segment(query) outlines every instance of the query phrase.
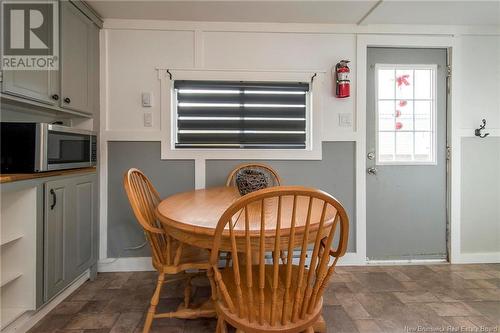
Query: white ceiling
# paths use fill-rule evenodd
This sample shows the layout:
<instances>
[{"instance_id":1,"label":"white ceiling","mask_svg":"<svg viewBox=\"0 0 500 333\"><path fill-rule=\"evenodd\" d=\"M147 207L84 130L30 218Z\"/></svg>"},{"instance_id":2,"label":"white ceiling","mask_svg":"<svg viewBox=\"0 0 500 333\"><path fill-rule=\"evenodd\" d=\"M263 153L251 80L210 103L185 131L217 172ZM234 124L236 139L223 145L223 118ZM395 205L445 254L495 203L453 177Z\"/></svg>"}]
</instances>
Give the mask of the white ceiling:
<instances>
[{"instance_id":1,"label":"white ceiling","mask_svg":"<svg viewBox=\"0 0 500 333\"><path fill-rule=\"evenodd\" d=\"M167 0L147 1L99 0L86 0L102 18L175 20L184 21L250 22L311 23L356 24L368 14L362 24L425 24L448 25L500 25L500 0L480 1L466 1L394 0L379 1L375 0L352 1L316 1L312 0L304 1L290 1L286 0L274 1L247 1L243 0L235 1L226 0L220 1L197 0L171 1Z\"/></svg>"}]
</instances>

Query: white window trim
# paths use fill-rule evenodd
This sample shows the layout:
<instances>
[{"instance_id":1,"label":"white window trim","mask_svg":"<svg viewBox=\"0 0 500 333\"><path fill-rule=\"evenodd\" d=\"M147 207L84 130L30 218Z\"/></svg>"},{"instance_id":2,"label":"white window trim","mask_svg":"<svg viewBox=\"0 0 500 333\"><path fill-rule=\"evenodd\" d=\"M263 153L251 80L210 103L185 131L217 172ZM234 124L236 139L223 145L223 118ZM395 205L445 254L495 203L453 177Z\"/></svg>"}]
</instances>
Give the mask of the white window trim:
<instances>
[{"instance_id":1,"label":"white window trim","mask_svg":"<svg viewBox=\"0 0 500 333\"><path fill-rule=\"evenodd\" d=\"M424 165L433 166L437 165L437 130L436 126L437 118L436 106L438 101L437 100L436 84L437 66L434 64L375 64L375 92L374 96L375 100L375 145L376 149L375 160L376 165L391 165L396 166L400 165L404 166L405 165L409 166L413 165L426 166ZM432 120L431 135L432 161L379 161L379 127L378 104L378 70L381 68L417 69L432 69L433 74L431 80L432 87L431 89L432 97L431 95L432 104ZM413 129L411 132L415 132Z\"/></svg>"},{"instance_id":2,"label":"white window trim","mask_svg":"<svg viewBox=\"0 0 500 333\"><path fill-rule=\"evenodd\" d=\"M260 159L281 160L322 160L321 140L322 116L322 109L320 97L321 89L324 79L324 72L318 71L261 71L227 70L179 69L172 70L158 69L161 91L160 101L161 141L161 159L247 159L256 160ZM316 73L310 88L310 92L307 96L306 121L306 149L229 149L209 148L205 149L193 148L175 148L175 138L177 119L175 91L173 87L174 80L216 80L267 81L310 82L312 76ZM174 79L170 80L170 73Z\"/></svg>"}]
</instances>

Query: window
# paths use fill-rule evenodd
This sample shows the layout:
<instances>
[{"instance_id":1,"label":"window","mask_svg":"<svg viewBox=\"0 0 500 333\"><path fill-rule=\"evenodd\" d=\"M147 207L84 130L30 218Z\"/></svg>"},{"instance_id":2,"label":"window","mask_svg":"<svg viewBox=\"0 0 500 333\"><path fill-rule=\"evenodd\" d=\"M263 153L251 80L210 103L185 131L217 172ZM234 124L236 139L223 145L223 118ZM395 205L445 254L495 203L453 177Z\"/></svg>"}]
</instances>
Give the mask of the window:
<instances>
[{"instance_id":1,"label":"window","mask_svg":"<svg viewBox=\"0 0 500 333\"><path fill-rule=\"evenodd\" d=\"M435 128L436 116L435 81L436 69L435 65L376 65L376 120L377 164L436 164L436 137Z\"/></svg>"},{"instance_id":2,"label":"window","mask_svg":"<svg viewBox=\"0 0 500 333\"><path fill-rule=\"evenodd\" d=\"M212 81L175 80L174 85L176 108L176 123L175 148L222 148L255 149L306 149L308 140L308 120L307 113L309 97L309 83L287 82Z\"/></svg>"}]
</instances>

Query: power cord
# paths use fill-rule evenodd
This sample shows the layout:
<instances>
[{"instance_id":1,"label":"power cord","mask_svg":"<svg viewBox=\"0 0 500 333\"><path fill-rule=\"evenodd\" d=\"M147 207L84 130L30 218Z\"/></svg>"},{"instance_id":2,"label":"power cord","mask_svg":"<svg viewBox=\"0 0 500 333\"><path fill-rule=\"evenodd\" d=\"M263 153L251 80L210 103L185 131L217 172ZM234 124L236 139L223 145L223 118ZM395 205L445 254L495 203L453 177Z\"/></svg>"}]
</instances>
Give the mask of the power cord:
<instances>
[{"instance_id":1,"label":"power cord","mask_svg":"<svg viewBox=\"0 0 500 333\"><path fill-rule=\"evenodd\" d=\"M132 251L140 249L144 247L145 247L148 242L145 238L144 242L139 245L128 247L122 248L119 253L118 256L113 259L113 260L105 262L101 262L102 265L106 265L111 264L115 262L119 259L122 258L123 253L126 251Z\"/></svg>"}]
</instances>

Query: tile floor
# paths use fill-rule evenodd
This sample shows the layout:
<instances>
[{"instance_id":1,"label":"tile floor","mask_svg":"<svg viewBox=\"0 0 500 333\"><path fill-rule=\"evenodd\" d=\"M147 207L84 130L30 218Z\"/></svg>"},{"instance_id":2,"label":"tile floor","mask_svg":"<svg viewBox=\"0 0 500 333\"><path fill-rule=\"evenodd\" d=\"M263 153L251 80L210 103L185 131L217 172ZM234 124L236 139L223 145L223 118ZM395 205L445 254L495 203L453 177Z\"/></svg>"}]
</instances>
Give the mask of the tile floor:
<instances>
[{"instance_id":1,"label":"tile floor","mask_svg":"<svg viewBox=\"0 0 500 333\"><path fill-rule=\"evenodd\" d=\"M500 318L500 264L464 265L444 265L409 266L339 267L324 295L324 316L330 332L499 332ZM38 323L29 333L56 332L60 333L107 332L141 332L145 312L155 284L155 272L133 272L129 273L100 273L95 281L88 281ZM188 320L160 319L154 322L152 332L178 333L203 332L215 332L215 319ZM183 289L181 285L169 284L164 290L160 304L161 310L171 309L181 302ZM194 299L199 300L209 297L210 290L204 281L199 281Z\"/></svg>"}]
</instances>

